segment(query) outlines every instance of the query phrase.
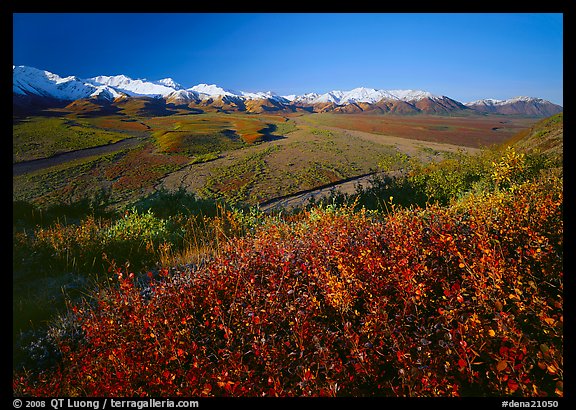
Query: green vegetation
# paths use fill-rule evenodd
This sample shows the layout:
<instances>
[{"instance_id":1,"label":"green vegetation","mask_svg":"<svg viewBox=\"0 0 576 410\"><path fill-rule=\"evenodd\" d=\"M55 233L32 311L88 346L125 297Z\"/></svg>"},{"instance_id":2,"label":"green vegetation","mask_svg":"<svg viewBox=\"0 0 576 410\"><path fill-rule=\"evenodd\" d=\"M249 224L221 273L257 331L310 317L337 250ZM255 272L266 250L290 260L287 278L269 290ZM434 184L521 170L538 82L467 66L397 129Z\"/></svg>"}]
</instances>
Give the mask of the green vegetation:
<instances>
[{"instance_id":1,"label":"green vegetation","mask_svg":"<svg viewBox=\"0 0 576 410\"><path fill-rule=\"evenodd\" d=\"M333 135L333 134L330 130L319 128L311 128L310 131L312 134L317 135L322 135L328 137L332 137Z\"/></svg>"},{"instance_id":2,"label":"green vegetation","mask_svg":"<svg viewBox=\"0 0 576 410\"><path fill-rule=\"evenodd\" d=\"M59 153L109 144L127 138L126 134L96 128L85 121L60 118L31 117L24 120L19 121L13 125L13 161L18 162L49 157Z\"/></svg>"},{"instance_id":3,"label":"green vegetation","mask_svg":"<svg viewBox=\"0 0 576 410\"><path fill-rule=\"evenodd\" d=\"M34 396L492 396L554 397L563 395L563 160L556 150L530 150L525 139L473 155L413 145L409 151L342 132L262 117L224 117L215 124L208 115L198 114L177 122L164 116L145 121L154 135L135 148L79 160L14 177L13 230L14 394ZM344 179L369 167L380 168L370 188L359 188L353 195L338 194L304 209L267 214L245 204L261 202L267 189L294 189ZM207 127L235 130L241 136L265 128L290 138L247 145L245 138L231 157L216 150L167 152L159 146L173 138L194 148L194 138L174 138L206 132ZM206 171L201 197L188 191L183 183L173 191L157 187L159 179L174 175L196 177ZM525 137L539 138L554 149L561 142L558 118L534 127Z\"/></svg>"},{"instance_id":4,"label":"green vegetation","mask_svg":"<svg viewBox=\"0 0 576 410\"><path fill-rule=\"evenodd\" d=\"M253 154L244 156L229 166L225 168L218 169L214 175L209 178L204 188L201 192L201 195L208 198L223 199L230 203L235 204L242 202L247 202L251 200L250 196L255 194L251 190L255 182L264 177L265 172L267 167L264 158L273 152L278 150L277 146L270 146Z\"/></svg>"},{"instance_id":5,"label":"green vegetation","mask_svg":"<svg viewBox=\"0 0 576 410\"><path fill-rule=\"evenodd\" d=\"M382 156L379 165L381 172L373 175L370 188L361 189L354 195L336 195L332 198L327 198L325 202L349 203L356 201L358 205L385 212L389 205L388 198L392 198L395 205L405 207L416 205L423 207L431 203L446 205L469 194L508 188L523 181L527 181L539 175L543 170L562 168L562 162L558 157L534 153L519 153L512 146L503 151L499 149L487 150L477 155L470 155L462 152L446 154L447 158L437 162L424 163L416 157L412 157L399 153Z\"/></svg>"},{"instance_id":6,"label":"green vegetation","mask_svg":"<svg viewBox=\"0 0 576 410\"><path fill-rule=\"evenodd\" d=\"M274 124L273 123L273 127L272 131L276 134L282 136L286 135L297 130L298 128L294 121L288 120L287 121Z\"/></svg>"},{"instance_id":7,"label":"green vegetation","mask_svg":"<svg viewBox=\"0 0 576 410\"><path fill-rule=\"evenodd\" d=\"M218 161L222 153L238 150L263 141L278 129L286 133L296 130L295 123L282 117L267 115L228 114L212 113L171 116L145 117L137 112L131 112L124 116L105 115L84 118L79 114L71 113L58 117L33 117L15 120L13 128L14 161L18 162L51 157L57 153L70 152L69 158L53 161L53 165L13 177L13 199L17 201L27 201L47 207L52 205L76 203L96 190L110 191L110 206L117 208L128 204L151 192L162 178L186 166ZM111 143L136 135L140 137L128 147L109 148ZM85 158L74 155L74 150L98 146L103 149Z\"/></svg>"},{"instance_id":8,"label":"green vegetation","mask_svg":"<svg viewBox=\"0 0 576 410\"><path fill-rule=\"evenodd\" d=\"M517 137L511 139L507 144L512 144L516 143L518 147L528 151L544 152L557 157L563 158L563 113L560 113L540 121L529 130L525 132L519 133Z\"/></svg>"},{"instance_id":9,"label":"green vegetation","mask_svg":"<svg viewBox=\"0 0 576 410\"><path fill-rule=\"evenodd\" d=\"M229 210L211 219L214 235L227 229L221 243L212 243L213 257L192 268L172 271L166 268L140 276L132 274L133 266L114 267L109 274L118 278L92 295L97 303L72 303L39 344L47 354L58 354L41 369L17 372L14 377L15 394L38 396L152 395L217 396L563 396L562 267L562 178L556 169L543 169L508 181L492 175L493 186L451 200L451 205L400 208L390 201L386 212L335 206L319 207L282 218ZM189 231L151 213L133 210L108 225L87 229L88 219L68 237L91 238L96 231L110 237L151 244ZM524 157L509 149L493 162L495 169L518 168ZM39 230L31 240L40 241L43 236ZM50 237L64 230L55 228Z\"/></svg>"},{"instance_id":10,"label":"green vegetation","mask_svg":"<svg viewBox=\"0 0 576 410\"><path fill-rule=\"evenodd\" d=\"M253 204L334 181L339 178L348 178L367 173L376 168L378 155L393 151L415 150L408 144L395 144L367 139L341 131L326 130L319 126L300 126L300 117L289 118L275 115L262 114L210 113L150 117L143 117L133 113L128 116L107 116L84 118L76 118L74 114L67 114L66 119L49 117L33 119L37 125L47 127L52 121L74 123L104 135L114 129L121 130L122 135L139 135L129 146L104 148L89 158L79 159L74 155L54 161L53 165L13 177L13 200L27 201L46 207L53 205L75 203L99 190L109 192L111 208L127 206L161 186L178 190L183 183L192 192L200 193L207 198L226 198ZM260 145L274 146L262 159L258 160ZM243 191L232 195L235 186ZM15 124L15 128L21 127L26 121Z\"/></svg>"},{"instance_id":11,"label":"green vegetation","mask_svg":"<svg viewBox=\"0 0 576 410\"><path fill-rule=\"evenodd\" d=\"M211 161L215 160L219 158L219 156L217 152L209 152L205 154L203 154L195 155L193 159L190 162L190 164L202 163Z\"/></svg>"},{"instance_id":12,"label":"green vegetation","mask_svg":"<svg viewBox=\"0 0 576 410\"><path fill-rule=\"evenodd\" d=\"M129 203L153 190L154 186L160 178L183 167L190 162L190 157L179 155L169 155L156 152L149 143L129 149L73 160L37 171L13 177L14 184L13 193L14 200L31 202L47 207L51 205L74 203L92 195L96 191L110 191L110 206L118 208L122 204Z\"/></svg>"},{"instance_id":13,"label":"green vegetation","mask_svg":"<svg viewBox=\"0 0 576 410\"><path fill-rule=\"evenodd\" d=\"M102 186L99 181L98 174L95 170L112 165L123 158L128 151L119 151L110 154L98 155L80 159L72 160L56 166L26 174L13 177L13 200L18 201L26 201L41 204L47 207L51 205L76 202L92 194Z\"/></svg>"},{"instance_id":14,"label":"green vegetation","mask_svg":"<svg viewBox=\"0 0 576 410\"><path fill-rule=\"evenodd\" d=\"M244 145L234 133L227 130L220 131L210 134L201 133L197 131L193 132L179 131L168 131L155 134L156 141L161 151L171 153L181 153L192 156L197 155L205 155L214 152L239 148Z\"/></svg>"}]
</instances>

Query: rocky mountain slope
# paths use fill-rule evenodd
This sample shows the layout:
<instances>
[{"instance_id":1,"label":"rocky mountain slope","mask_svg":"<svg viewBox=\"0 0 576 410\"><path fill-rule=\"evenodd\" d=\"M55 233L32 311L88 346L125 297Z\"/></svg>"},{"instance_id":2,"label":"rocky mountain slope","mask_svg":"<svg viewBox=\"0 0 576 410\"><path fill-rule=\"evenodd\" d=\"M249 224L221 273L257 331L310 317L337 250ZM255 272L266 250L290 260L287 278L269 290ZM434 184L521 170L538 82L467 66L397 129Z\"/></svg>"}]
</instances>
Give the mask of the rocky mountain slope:
<instances>
[{"instance_id":1,"label":"rocky mountain slope","mask_svg":"<svg viewBox=\"0 0 576 410\"><path fill-rule=\"evenodd\" d=\"M297 95L280 96L271 92L249 92L226 89L214 84L198 84L189 88L185 88L170 78L153 81L142 79L133 79L124 75L104 76L82 79L75 76L62 77L47 71L25 66L13 66L13 101L16 108L59 106L71 104L74 108L80 106L87 111L92 105L102 112L110 112L114 109L102 109L107 105L117 105L121 100L138 98L153 99L168 106L184 109L212 109L224 111L244 111L253 113L272 112L293 112L299 110L315 112L394 114L430 114L441 115L464 114L498 114L532 116L549 116L562 111L562 107L540 98L518 97L508 100L485 99L467 103L462 103L446 96L435 95L427 91L417 90L380 90L372 88L360 87L348 91L334 90L324 94L312 93Z\"/></svg>"}]
</instances>

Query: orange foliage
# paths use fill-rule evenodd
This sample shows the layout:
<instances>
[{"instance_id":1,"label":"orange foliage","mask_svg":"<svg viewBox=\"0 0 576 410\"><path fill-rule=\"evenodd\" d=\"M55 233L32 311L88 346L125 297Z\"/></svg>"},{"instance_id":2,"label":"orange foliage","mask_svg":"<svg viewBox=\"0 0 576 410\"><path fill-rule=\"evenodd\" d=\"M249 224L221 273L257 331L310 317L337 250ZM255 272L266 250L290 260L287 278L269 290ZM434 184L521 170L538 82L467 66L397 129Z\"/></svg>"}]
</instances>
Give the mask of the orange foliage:
<instances>
[{"instance_id":1,"label":"orange foliage","mask_svg":"<svg viewBox=\"0 0 576 410\"><path fill-rule=\"evenodd\" d=\"M563 372L562 191L543 184L528 183L511 192L474 197L446 208L437 206L391 212L386 218L365 212L312 210L295 221L270 225L245 238L230 241L212 263L187 272L150 274L146 286L138 285L134 275L118 272L118 287L100 291L94 304L77 305L72 310L85 335L78 344L61 340L62 361L58 367L34 376L16 375L13 382L16 394L39 396L341 396L438 396L483 395L562 396Z\"/></svg>"}]
</instances>

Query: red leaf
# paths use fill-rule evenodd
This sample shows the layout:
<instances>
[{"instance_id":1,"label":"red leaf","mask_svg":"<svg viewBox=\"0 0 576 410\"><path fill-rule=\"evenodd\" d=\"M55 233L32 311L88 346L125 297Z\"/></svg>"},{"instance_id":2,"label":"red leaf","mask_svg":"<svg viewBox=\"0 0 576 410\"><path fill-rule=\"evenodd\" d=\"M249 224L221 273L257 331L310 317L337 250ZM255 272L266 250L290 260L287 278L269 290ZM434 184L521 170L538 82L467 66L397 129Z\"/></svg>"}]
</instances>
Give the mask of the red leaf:
<instances>
[{"instance_id":1,"label":"red leaf","mask_svg":"<svg viewBox=\"0 0 576 410\"><path fill-rule=\"evenodd\" d=\"M518 383L514 380L513 379L509 379L507 383L508 388L512 391L510 392L515 392L518 388L519 387Z\"/></svg>"}]
</instances>

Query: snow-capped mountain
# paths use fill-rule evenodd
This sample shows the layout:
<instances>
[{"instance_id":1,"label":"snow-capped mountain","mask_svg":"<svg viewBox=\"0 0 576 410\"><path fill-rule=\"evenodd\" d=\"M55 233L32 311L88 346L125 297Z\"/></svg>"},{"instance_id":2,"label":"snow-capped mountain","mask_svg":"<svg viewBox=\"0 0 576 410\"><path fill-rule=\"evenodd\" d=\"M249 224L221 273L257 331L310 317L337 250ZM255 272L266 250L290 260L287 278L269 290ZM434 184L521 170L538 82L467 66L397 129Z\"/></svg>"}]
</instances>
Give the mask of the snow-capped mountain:
<instances>
[{"instance_id":1,"label":"snow-capped mountain","mask_svg":"<svg viewBox=\"0 0 576 410\"><path fill-rule=\"evenodd\" d=\"M562 111L562 107L538 98L518 97L508 100L485 99L464 104L445 96L439 96L423 90L404 90L394 89L388 90L360 87L348 91L336 90L321 94L312 92L299 95L280 96L272 92L249 92L226 89L214 84L201 83L187 89L170 78L165 78L155 81L143 79L133 79L124 75L100 76L84 79L73 76L63 77L47 71L25 66L13 66L13 91L15 103L24 104L46 99L68 102L84 99L94 99L104 102L112 102L120 98L134 98L145 97L163 100L180 108L188 108L212 107L219 110L232 110L256 112L269 111L294 111L300 109L310 112L329 111L348 113L359 112L372 112L406 114L418 113L439 114L447 114L455 112L489 113L546 116Z\"/></svg>"},{"instance_id":2,"label":"snow-capped mountain","mask_svg":"<svg viewBox=\"0 0 576 410\"><path fill-rule=\"evenodd\" d=\"M370 103L374 103L390 96L385 90L378 90L370 88L360 87L344 92L342 92L342 96L337 103L341 105L348 103L365 102ZM341 93L334 91L331 94L332 96L336 96Z\"/></svg>"},{"instance_id":3,"label":"snow-capped mountain","mask_svg":"<svg viewBox=\"0 0 576 410\"><path fill-rule=\"evenodd\" d=\"M114 98L120 95L176 98L183 101L187 99L192 100L226 96L244 99L269 99L284 103L290 102L308 104L314 104L330 102L339 105L362 102L369 103L375 103L383 99L407 101L416 101L425 98L440 98L425 91L403 90L378 90L371 88L360 87L347 91L335 90L324 94L310 93L299 96L280 96L270 92L239 92L221 87L214 84L206 84L202 83L186 89L169 77L155 82L142 79L133 79L124 75L106 76L98 76L83 80L73 77L62 78L55 74L23 66L13 67L13 74L14 92L31 94L46 95L65 100L71 100L90 97L97 89L110 91ZM77 93L49 92L55 87L63 88L62 83L66 83L68 88L77 88ZM34 76L28 73L35 72Z\"/></svg>"},{"instance_id":4,"label":"snow-capped mountain","mask_svg":"<svg viewBox=\"0 0 576 410\"><path fill-rule=\"evenodd\" d=\"M201 95L205 95L205 98L210 97L224 96L239 97L241 93L231 90L225 89L214 84L199 84L187 89L193 91L194 91Z\"/></svg>"},{"instance_id":5,"label":"snow-capped mountain","mask_svg":"<svg viewBox=\"0 0 576 410\"><path fill-rule=\"evenodd\" d=\"M371 88L359 87L348 91L334 90L324 94L310 93L300 96L292 95L283 97L291 101L309 104L332 103L339 105L344 105L354 103L368 103L373 104L382 100L417 101L425 98L436 99L442 98L426 91L416 90L379 90Z\"/></svg>"},{"instance_id":6,"label":"snow-capped mountain","mask_svg":"<svg viewBox=\"0 0 576 410\"><path fill-rule=\"evenodd\" d=\"M505 100L493 99L482 99L471 102L465 103L465 105L470 105L481 104L489 106L500 106L509 104L517 102L530 102L535 101L544 102L545 100L537 98L530 97L524 96L520 96Z\"/></svg>"},{"instance_id":7,"label":"snow-capped mountain","mask_svg":"<svg viewBox=\"0 0 576 410\"><path fill-rule=\"evenodd\" d=\"M413 101L418 101L426 99L439 100L443 98L442 96L435 95L427 91L417 90L389 90L388 93L392 95L393 99L397 99L399 100L408 102Z\"/></svg>"},{"instance_id":8,"label":"snow-capped mountain","mask_svg":"<svg viewBox=\"0 0 576 410\"><path fill-rule=\"evenodd\" d=\"M299 103L312 104L314 100L315 100L321 95L313 92L309 93L308 93L300 95L294 95L296 94L283 96L286 99L291 102L295 103Z\"/></svg>"},{"instance_id":9,"label":"snow-capped mountain","mask_svg":"<svg viewBox=\"0 0 576 410\"><path fill-rule=\"evenodd\" d=\"M156 84L162 85L178 90L184 89L185 88L178 83L177 83L171 78L166 78L156 81Z\"/></svg>"},{"instance_id":10,"label":"snow-capped mountain","mask_svg":"<svg viewBox=\"0 0 576 410\"><path fill-rule=\"evenodd\" d=\"M97 84L86 80L82 80L74 76L62 77L56 74L46 71L24 66L13 66L13 93L22 96L32 95L60 100L72 101L83 98L94 98L110 100L123 96L123 93L113 88L103 84Z\"/></svg>"},{"instance_id":11,"label":"snow-capped mountain","mask_svg":"<svg viewBox=\"0 0 576 410\"><path fill-rule=\"evenodd\" d=\"M91 78L86 81L95 85L105 85L121 91L130 96L163 97L183 88L169 78L157 81L148 81L144 79L137 79L135 80L123 75L117 75L115 76L99 76Z\"/></svg>"},{"instance_id":12,"label":"snow-capped mountain","mask_svg":"<svg viewBox=\"0 0 576 410\"><path fill-rule=\"evenodd\" d=\"M182 104L186 104L192 102L197 102L201 101L199 93L195 91L183 89L179 89L181 90L176 90L170 93L164 97L166 102L175 104L179 105Z\"/></svg>"},{"instance_id":13,"label":"snow-capped mountain","mask_svg":"<svg viewBox=\"0 0 576 410\"><path fill-rule=\"evenodd\" d=\"M563 111L563 107L560 106L543 99L523 96L504 100L492 99L484 99L466 103L464 105L470 108L483 113L519 115L544 116L550 116Z\"/></svg>"},{"instance_id":14,"label":"snow-capped mountain","mask_svg":"<svg viewBox=\"0 0 576 410\"><path fill-rule=\"evenodd\" d=\"M270 91L264 92L248 92L242 91L241 96L249 100L255 100L264 99L276 101L282 103L288 103L291 101L283 97L278 95Z\"/></svg>"}]
</instances>

